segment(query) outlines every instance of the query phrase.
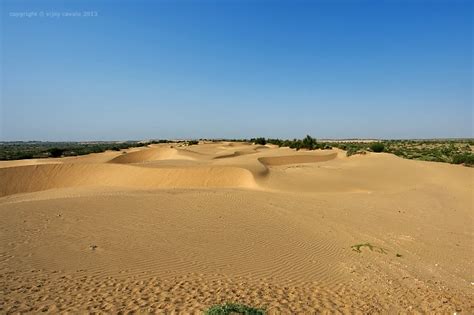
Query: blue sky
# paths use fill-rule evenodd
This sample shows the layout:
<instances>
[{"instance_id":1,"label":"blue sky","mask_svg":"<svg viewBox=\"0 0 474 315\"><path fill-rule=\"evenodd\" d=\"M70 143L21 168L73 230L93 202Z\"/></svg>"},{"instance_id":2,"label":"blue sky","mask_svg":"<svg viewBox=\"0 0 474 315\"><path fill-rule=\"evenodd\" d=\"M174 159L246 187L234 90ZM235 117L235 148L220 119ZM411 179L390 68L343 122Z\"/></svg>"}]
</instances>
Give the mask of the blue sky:
<instances>
[{"instance_id":1,"label":"blue sky","mask_svg":"<svg viewBox=\"0 0 474 315\"><path fill-rule=\"evenodd\" d=\"M272 1L268 0L178 1L8 1L2 0L1 99L0 140L110 140L164 138L245 138L258 136L288 138L303 137L307 134L320 138L400 138L473 137L473 75L472 1ZM52 12L66 13L96 11L96 17L39 17ZM22 12L37 13L36 17L19 17Z\"/></svg>"}]
</instances>

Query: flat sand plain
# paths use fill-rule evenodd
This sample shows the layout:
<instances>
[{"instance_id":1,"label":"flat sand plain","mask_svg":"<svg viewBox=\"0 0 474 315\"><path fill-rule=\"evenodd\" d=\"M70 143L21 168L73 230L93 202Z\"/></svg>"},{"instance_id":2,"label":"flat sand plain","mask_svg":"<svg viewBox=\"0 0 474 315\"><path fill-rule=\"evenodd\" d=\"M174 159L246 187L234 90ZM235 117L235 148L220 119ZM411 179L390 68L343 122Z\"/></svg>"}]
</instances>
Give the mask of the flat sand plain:
<instances>
[{"instance_id":1,"label":"flat sand plain","mask_svg":"<svg viewBox=\"0 0 474 315\"><path fill-rule=\"evenodd\" d=\"M473 199L474 169L456 165L408 160L384 153L348 156L340 150L298 151L270 146L222 142L185 146L165 144L138 149L67 158L0 162L0 313L36 312L142 312L199 314L213 304L233 302L266 308L269 314L352 313L415 313L424 312L474 314L474 218ZM372 250L365 245L357 251L351 246L367 243L375 246Z\"/></svg>"}]
</instances>

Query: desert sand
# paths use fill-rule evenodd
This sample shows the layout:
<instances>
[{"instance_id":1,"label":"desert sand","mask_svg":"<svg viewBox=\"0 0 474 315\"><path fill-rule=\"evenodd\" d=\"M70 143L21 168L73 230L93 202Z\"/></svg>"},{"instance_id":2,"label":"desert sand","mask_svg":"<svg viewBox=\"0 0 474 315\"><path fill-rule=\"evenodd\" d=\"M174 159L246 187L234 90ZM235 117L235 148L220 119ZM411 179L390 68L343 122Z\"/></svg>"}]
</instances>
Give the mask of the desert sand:
<instances>
[{"instance_id":1,"label":"desert sand","mask_svg":"<svg viewBox=\"0 0 474 315\"><path fill-rule=\"evenodd\" d=\"M222 142L185 146L165 144L118 152L107 152L79 157L0 162L0 313L31 312L98 312L109 313L133 311L166 313L199 314L213 304L233 302L266 308L269 314L354 313L411 313L424 312L474 314L474 216L473 201L474 169L457 165L407 160L385 153L348 156L341 150L296 151L286 148L238 143ZM351 246L368 243L376 247L362 246L359 252Z\"/></svg>"}]
</instances>

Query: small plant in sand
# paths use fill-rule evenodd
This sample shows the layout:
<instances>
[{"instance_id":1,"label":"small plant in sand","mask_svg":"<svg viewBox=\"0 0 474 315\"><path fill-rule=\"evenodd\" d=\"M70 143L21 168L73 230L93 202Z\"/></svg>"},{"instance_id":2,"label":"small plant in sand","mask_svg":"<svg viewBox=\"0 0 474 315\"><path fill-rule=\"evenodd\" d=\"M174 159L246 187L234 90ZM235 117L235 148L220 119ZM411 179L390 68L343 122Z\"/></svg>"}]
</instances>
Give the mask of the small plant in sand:
<instances>
[{"instance_id":1,"label":"small plant in sand","mask_svg":"<svg viewBox=\"0 0 474 315\"><path fill-rule=\"evenodd\" d=\"M211 306L205 313L207 315L221 315L234 314L257 315L263 315L265 314L265 310L260 308L256 308L248 306L241 304L228 303L224 304Z\"/></svg>"},{"instance_id":2,"label":"small plant in sand","mask_svg":"<svg viewBox=\"0 0 474 315\"><path fill-rule=\"evenodd\" d=\"M380 247L373 245L369 243L365 243L361 244L358 244L351 246L352 250L356 251L356 252L360 253L362 252L361 248L366 247L370 249L370 251L374 251L380 253L386 254L387 253L386 250Z\"/></svg>"},{"instance_id":3,"label":"small plant in sand","mask_svg":"<svg viewBox=\"0 0 474 315\"><path fill-rule=\"evenodd\" d=\"M348 147L347 151L346 152L346 156L349 156L347 157L358 154L365 155L366 153L367 152L356 147Z\"/></svg>"}]
</instances>

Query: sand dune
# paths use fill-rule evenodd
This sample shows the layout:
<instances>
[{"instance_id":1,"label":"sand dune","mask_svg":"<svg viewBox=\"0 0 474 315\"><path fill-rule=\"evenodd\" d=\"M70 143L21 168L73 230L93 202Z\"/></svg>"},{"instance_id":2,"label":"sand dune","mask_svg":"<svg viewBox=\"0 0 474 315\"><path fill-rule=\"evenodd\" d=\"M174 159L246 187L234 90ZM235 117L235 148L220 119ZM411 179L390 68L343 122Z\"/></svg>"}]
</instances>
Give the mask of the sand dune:
<instances>
[{"instance_id":1,"label":"sand dune","mask_svg":"<svg viewBox=\"0 0 474 315\"><path fill-rule=\"evenodd\" d=\"M258 153L258 149L256 148L251 148L253 149L242 150L238 150L231 153L227 153L220 155L215 156L214 159L217 159L235 157L249 154L253 154Z\"/></svg>"},{"instance_id":2,"label":"sand dune","mask_svg":"<svg viewBox=\"0 0 474 315\"><path fill-rule=\"evenodd\" d=\"M26 166L0 169L0 196L58 188L85 186L103 186L169 188L178 188L182 187L191 188L220 187L254 187L255 183L252 174L245 169L232 167L211 167L173 168L146 168L134 166L102 164L53 164L47 165Z\"/></svg>"},{"instance_id":3,"label":"sand dune","mask_svg":"<svg viewBox=\"0 0 474 315\"><path fill-rule=\"evenodd\" d=\"M158 146L156 147L146 148L141 150L128 153L125 153L114 158L109 161L111 163L129 164L136 163L140 163L160 160L173 159L190 159L184 155L180 155L176 149L172 147L162 146Z\"/></svg>"},{"instance_id":4,"label":"sand dune","mask_svg":"<svg viewBox=\"0 0 474 315\"><path fill-rule=\"evenodd\" d=\"M117 312L200 313L214 303L237 302L266 308L270 314L345 313L473 313L474 234L472 228L474 214L472 201L474 170L463 166L406 160L387 154L371 154L347 157L342 151L294 151L286 148L222 142L201 144L187 147L159 145L122 152L111 152L81 157L3 163L0 167L0 313L29 312ZM373 251L363 246L359 254L350 246L368 243L384 250Z\"/></svg>"},{"instance_id":5,"label":"sand dune","mask_svg":"<svg viewBox=\"0 0 474 315\"><path fill-rule=\"evenodd\" d=\"M320 155L293 155L285 156L263 157L258 159L262 164L269 166L276 166L293 164L312 163L327 161L331 160L337 157L337 153L330 153L332 154Z\"/></svg>"}]
</instances>

